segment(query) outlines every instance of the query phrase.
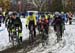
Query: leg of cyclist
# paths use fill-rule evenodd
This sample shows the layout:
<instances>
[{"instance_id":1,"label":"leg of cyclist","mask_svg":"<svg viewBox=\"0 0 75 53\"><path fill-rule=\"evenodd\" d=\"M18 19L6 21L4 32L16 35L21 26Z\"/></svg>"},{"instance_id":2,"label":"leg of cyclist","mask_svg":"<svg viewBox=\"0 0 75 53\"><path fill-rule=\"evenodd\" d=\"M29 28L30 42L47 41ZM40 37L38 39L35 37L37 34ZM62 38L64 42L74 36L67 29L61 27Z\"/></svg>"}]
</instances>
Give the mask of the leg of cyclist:
<instances>
[{"instance_id":1,"label":"leg of cyclist","mask_svg":"<svg viewBox=\"0 0 75 53\"><path fill-rule=\"evenodd\" d=\"M71 26L72 22L72 18L69 18L69 23Z\"/></svg>"},{"instance_id":2,"label":"leg of cyclist","mask_svg":"<svg viewBox=\"0 0 75 53\"><path fill-rule=\"evenodd\" d=\"M20 25L16 25L18 26L18 34L20 42L22 43L22 29Z\"/></svg>"},{"instance_id":3,"label":"leg of cyclist","mask_svg":"<svg viewBox=\"0 0 75 53\"><path fill-rule=\"evenodd\" d=\"M54 29L56 33L57 38L57 42L59 42L59 26L57 25L54 26L55 29Z\"/></svg>"},{"instance_id":4,"label":"leg of cyclist","mask_svg":"<svg viewBox=\"0 0 75 53\"><path fill-rule=\"evenodd\" d=\"M15 31L13 27L11 30L10 28L10 31L11 35L10 33L11 41L14 47L15 42L14 37L15 39Z\"/></svg>"},{"instance_id":5,"label":"leg of cyclist","mask_svg":"<svg viewBox=\"0 0 75 53\"><path fill-rule=\"evenodd\" d=\"M1 19L0 21L0 28L1 26Z\"/></svg>"},{"instance_id":6,"label":"leg of cyclist","mask_svg":"<svg viewBox=\"0 0 75 53\"><path fill-rule=\"evenodd\" d=\"M29 34L31 34L29 36L30 42L33 42L33 38L32 31L34 29L32 29L34 25L33 21L30 21L28 26L29 30Z\"/></svg>"},{"instance_id":7,"label":"leg of cyclist","mask_svg":"<svg viewBox=\"0 0 75 53\"><path fill-rule=\"evenodd\" d=\"M36 27L34 23L34 21L32 21L33 30L34 32L34 36L33 36L35 39L36 35L36 28L35 30Z\"/></svg>"},{"instance_id":8,"label":"leg of cyclist","mask_svg":"<svg viewBox=\"0 0 75 53\"><path fill-rule=\"evenodd\" d=\"M7 28L9 35L9 42L11 42L11 28L10 30L7 26Z\"/></svg>"},{"instance_id":9,"label":"leg of cyclist","mask_svg":"<svg viewBox=\"0 0 75 53\"><path fill-rule=\"evenodd\" d=\"M62 33L64 33L65 27L65 23L63 23L62 26Z\"/></svg>"},{"instance_id":10,"label":"leg of cyclist","mask_svg":"<svg viewBox=\"0 0 75 53\"><path fill-rule=\"evenodd\" d=\"M56 33L56 25L54 25L54 30Z\"/></svg>"},{"instance_id":11,"label":"leg of cyclist","mask_svg":"<svg viewBox=\"0 0 75 53\"><path fill-rule=\"evenodd\" d=\"M9 35L9 42L11 42L10 31L8 31Z\"/></svg>"},{"instance_id":12,"label":"leg of cyclist","mask_svg":"<svg viewBox=\"0 0 75 53\"><path fill-rule=\"evenodd\" d=\"M22 44L22 31L19 31L19 39L21 42Z\"/></svg>"},{"instance_id":13,"label":"leg of cyclist","mask_svg":"<svg viewBox=\"0 0 75 53\"><path fill-rule=\"evenodd\" d=\"M63 26L61 24L60 26L60 39L62 39L62 37L63 29L62 31Z\"/></svg>"},{"instance_id":14,"label":"leg of cyclist","mask_svg":"<svg viewBox=\"0 0 75 53\"><path fill-rule=\"evenodd\" d=\"M31 34L30 28L31 30L31 26L30 21L28 26L29 32L29 41L31 37L30 32Z\"/></svg>"},{"instance_id":15,"label":"leg of cyclist","mask_svg":"<svg viewBox=\"0 0 75 53\"><path fill-rule=\"evenodd\" d=\"M49 24L47 24L46 31L47 31L47 35L48 35L49 29Z\"/></svg>"},{"instance_id":16,"label":"leg of cyclist","mask_svg":"<svg viewBox=\"0 0 75 53\"><path fill-rule=\"evenodd\" d=\"M41 34L41 23L40 23L37 25L38 27L39 34Z\"/></svg>"},{"instance_id":17,"label":"leg of cyclist","mask_svg":"<svg viewBox=\"0 0 75 53\"><path fill-rule=\"evenodd\" d=\"M36 37L36 33L35 24L33 29L34 31L34 37Z\"/></svg>"},{"instance_id":18,"label":"leg of cyclist","mask_svg":"<svg viewBox=\"0 0 75 53\"><path fill-rule=\"evenodd\" d=\"M46 45L48 45L48 35L49 27L48 29L49 25L46 25L46 30L45 28L46 34Z\"/></svg>"}]
</instances>

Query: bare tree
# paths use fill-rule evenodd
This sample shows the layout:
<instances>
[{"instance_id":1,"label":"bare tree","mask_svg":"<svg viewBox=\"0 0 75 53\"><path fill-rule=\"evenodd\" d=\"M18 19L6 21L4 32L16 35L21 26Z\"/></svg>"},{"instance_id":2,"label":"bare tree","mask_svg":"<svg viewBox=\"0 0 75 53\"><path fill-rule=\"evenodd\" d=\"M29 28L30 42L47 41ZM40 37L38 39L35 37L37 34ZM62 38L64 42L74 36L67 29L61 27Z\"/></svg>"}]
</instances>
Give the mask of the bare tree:
<instances>
[{"instance_id":1,"label":"bare tree","mask_svg":"<svg viewBox=\"0 0 75 53\"><path fill-rule=\"evenodd\" d=\"M46 2L46 0L32 0L34 5L38 8L39 12L40 10L41 12L42 8Z\"/></svg>"}]
</instances>

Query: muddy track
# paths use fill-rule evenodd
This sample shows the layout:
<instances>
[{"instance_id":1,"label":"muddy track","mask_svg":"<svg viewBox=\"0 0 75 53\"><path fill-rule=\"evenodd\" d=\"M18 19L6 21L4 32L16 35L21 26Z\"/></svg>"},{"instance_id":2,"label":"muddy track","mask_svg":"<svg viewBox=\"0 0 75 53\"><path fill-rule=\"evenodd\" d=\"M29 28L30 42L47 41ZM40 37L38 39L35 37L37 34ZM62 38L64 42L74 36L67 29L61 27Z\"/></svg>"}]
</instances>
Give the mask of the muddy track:
<instances>
[{"instance_id":1,"label":"muddy track","mask_svg":"<svg viewBox=\"0 0 75 53\"><path fill-rule=\"evenodd\" d=\"M1 53L20 53L17 51L21 51L19 50L23 49L23 52L19 52L21 53L26 53L31 50L35 47L38 46L41 41L41 37L43 37L41 35L37 35L36 40L31 44L29 41L29 39L24 41L22 45L18 45L11 48L9 48L0 52Z\"/></svg>"}]
</instances>

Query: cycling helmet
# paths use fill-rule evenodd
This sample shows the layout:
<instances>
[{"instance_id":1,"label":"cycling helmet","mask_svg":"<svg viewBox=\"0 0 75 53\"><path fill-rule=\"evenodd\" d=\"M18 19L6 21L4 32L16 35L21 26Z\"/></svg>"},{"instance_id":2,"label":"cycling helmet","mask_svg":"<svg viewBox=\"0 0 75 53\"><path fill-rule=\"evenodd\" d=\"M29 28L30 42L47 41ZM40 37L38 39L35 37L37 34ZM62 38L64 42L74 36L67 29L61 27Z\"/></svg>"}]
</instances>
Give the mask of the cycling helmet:
<instances>
[{"instance_id":1,"label":"cycling helmet","mask_svg":"<svg viewBox=\"0 0 75 53\"><path fill-rule=\"evenodd\" d=\"M64 14L64 12L61 12L61 14Z\"/></svg>"},{"instance_id":2,"label":"cycling helmet","mask_svg":"<svg viewBox=\"0 0 75 53\"><path fill-rule=\"evenodd\" d=\"M46 12L44 13L47 15L50 13Z\"/></svg>"},{"instance_id":3,"label":"cycling helmet","mask_svg":"<svg viewBox=\"0 0 75 53\"><path fill-rule=\"evenodd\" d=\"M14 13L10 11L8 14L10 16Z\"/></svg>"},{"instance_id":4,"label":"cycling helmet","mask_svg":"<svg viewBox=\"0 0 75 53\"><path fill-rule=\"evenodd\" d=\"M55 12L55 16L60 16L60 13L59 12Z\"/></svg>"},{"instance_id":5,"label":"cycling helmet","mask_svg":"<svg viewBox=\"0 0 75 53\"><path fill-rule=\"evenodd\" d=\"M17 13L13 12L12 14L13 16L17 15Z\"/></svg>"},{"instance_id":6,"label":"cycling helmet","mask_svg":"<svg viewBox=\"0 0 75 53\"><path fill-rule=\"evenodd\" d=\"M59 12L55 12L54 16L55 14L55 17L59 17L61 14Z\"/></svg>"},{"instance_id":7,"label":"cycling helmet","mask_svg":"<svg viewBox=\"0 0 75 53\"><path fill-rule=\"evenodd\" d=\"M44 13L43 15L41 15L42 18L46 18L45 17Z\"/></svg>"},{"instance_id":8,"label":"cycling helmet","mask_svg":"<svg viewBox=\"0 0 75 53\"><path fill-rule=\"evenodd\" d=\"M29 15L32 16L33 14L33 12L29 12Z\"/></svg>"},{"instance_id":9,"label":"cycling helmet","mask_svg":"<svg viewBox=\"0 0 75 53\"><path fill-rule=\"evenodd\" d=\"M38 12L38 16L40 14L41 16L41 12Z\"/></svg>"}]
</instances>

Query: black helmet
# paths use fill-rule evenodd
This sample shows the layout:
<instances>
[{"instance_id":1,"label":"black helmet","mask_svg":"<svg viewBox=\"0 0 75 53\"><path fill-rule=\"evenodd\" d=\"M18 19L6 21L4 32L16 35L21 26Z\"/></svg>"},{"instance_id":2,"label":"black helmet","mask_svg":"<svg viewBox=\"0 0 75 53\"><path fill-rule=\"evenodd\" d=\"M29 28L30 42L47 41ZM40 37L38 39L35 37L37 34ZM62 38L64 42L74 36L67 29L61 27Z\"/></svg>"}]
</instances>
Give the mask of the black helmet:
<instances>
[{"instance_id":1,"label":"black helmet","mask_svg":"<svg viewBox=\"0 0 75 53\"><path fill-rule=\"evenodd\" d=\"M38 12L38 14L41 14L41 12Z\"/></svg>"},{"instance_id":2,"label":"black helmet","mask_svg":"<svg viewBox=\"0 0 75 53\"><path fill-rule=\"evenodd\" d=\"M18 14L13 12L12 16L13 15L14 16Z\"/></svg>"},{"instance_id":3,"label":"black helmet","mask_svg":"<svg viewBox=\"0 0 75 53\"><path fill-rule=\"evenodd\" d=\"M44 13L43 15L41 15L42 18L46 18L45 17Z\"/></svg>"},{"instance_id":4,"label":"black helmet","mask_svg":"<svg viewBox=\"0 0 75 53\"><path fill-rule=\"evenodd\" d=\"M30 17L32 14L33 16L33 12L29 12Z\"/></svg>"},{"instance_id":5,"label":"black helmet","mask_svg":"<svg viewBox=\"0 0 75 53\"><path fill-rule=\"evenodd\" d=\"M1 11L0 14L1 15L2 15Z\"/></svg>"}]
</instances>

